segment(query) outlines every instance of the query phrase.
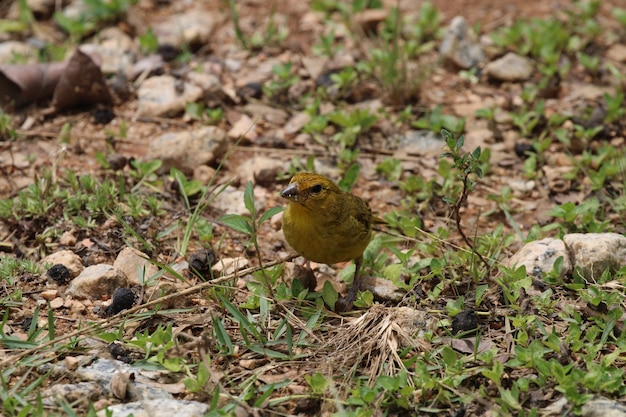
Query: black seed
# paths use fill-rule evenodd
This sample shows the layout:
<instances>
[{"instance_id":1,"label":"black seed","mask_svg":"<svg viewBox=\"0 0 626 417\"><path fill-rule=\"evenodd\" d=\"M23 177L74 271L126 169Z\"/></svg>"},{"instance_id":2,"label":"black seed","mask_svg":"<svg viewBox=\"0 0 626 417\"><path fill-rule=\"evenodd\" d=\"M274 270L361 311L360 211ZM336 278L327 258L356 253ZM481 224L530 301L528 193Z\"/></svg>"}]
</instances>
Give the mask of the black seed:
<instances>
[{"instance_id":1,"label":"black seed","mask_svg":"<svg viewBox=\"0 0 626 417\"><path fill-rule=\"evenodd\" d=\"M478 323L476 313L472 310L465 310L454 317L452 323L452 333L457 334L461 332L475 331L478 327Z\"/></svg>"},{"instance_id":2,"label":"black seed","mask_svg":"<svg viewBox=\"0 0 626 417\"><path fill-rule=\"evenodd\" d=\"M131 308L134 303L135 299L135 294L131 289L127 288L118 288L114 291L112 303L107 307L105 311L107 316L111 316L116 314L126 309Z\"/></svg>"},{"instance_id":3,"label":"black seed","mask_svg":"<svg viewBox=\"0 0 626 417\"><path fill-rule=\"evenodd\" d=\"M55 282L60 285L65 284L70 281L71 277L70 272L66 266L62 264L55 264L47 271L47 275Z\"/></svg>"}]
</instances>

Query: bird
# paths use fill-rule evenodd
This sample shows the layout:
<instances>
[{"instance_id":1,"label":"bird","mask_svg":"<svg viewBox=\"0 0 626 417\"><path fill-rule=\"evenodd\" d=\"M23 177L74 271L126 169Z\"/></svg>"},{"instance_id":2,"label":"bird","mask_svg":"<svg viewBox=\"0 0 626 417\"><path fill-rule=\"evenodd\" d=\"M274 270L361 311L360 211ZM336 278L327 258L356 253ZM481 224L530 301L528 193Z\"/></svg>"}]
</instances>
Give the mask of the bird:
<instances>
[{"instance_id":1,"label":"bird","mask_svg":"<svg viewBox=\"0 0 626 417\"><path fill-rule=\"evenodd\" d=\"M369 204L361 198L343 190L335 183L325 176L308 172L302 172L294 175L287 186L280 192L280 196L288 201L282 220L282 228L286 241L297 253L308 261L328 264L355 261L355 272L352 286L344 298L339 300L335 306L335 311L346 311L351 309L359 288L359 275L363 260L363 253L372 238L372 228L374 223L383 223L385 221L373 215Z\"/></svg>"}]
</instances>

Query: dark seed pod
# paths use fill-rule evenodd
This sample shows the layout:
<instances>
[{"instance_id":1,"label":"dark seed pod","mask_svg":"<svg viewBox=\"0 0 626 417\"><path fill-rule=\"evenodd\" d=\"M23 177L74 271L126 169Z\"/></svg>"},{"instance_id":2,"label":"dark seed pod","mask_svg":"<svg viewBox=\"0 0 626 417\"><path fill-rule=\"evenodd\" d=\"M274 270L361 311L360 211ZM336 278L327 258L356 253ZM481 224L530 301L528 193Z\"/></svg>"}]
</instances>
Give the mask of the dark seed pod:
<instances>
[{"instance_id":1,"label":"dark seed pod","mask_svg":"<svg viewBox=\"0 0 626 417\"><path fill-rule=\"evenodd\" d=\"M111 316L116 314L126 309L131 308L134 303L135 299L135 294L131 289L127 288L117 288L114 292L112 302L105 310L107 316Z\"/></svg>"},{"instance_id":2,"label":"dark seed pod","mask_svg":"<svg viewBox=\"0 0 626 417\"><path fill-rule=\"evenodd\" d=\"M70 272L66 266L62 264L54 264L47 272L48 277L58 284L61 285L65 284L69 282L71 278Z\"/></svg>"}]
</instances>

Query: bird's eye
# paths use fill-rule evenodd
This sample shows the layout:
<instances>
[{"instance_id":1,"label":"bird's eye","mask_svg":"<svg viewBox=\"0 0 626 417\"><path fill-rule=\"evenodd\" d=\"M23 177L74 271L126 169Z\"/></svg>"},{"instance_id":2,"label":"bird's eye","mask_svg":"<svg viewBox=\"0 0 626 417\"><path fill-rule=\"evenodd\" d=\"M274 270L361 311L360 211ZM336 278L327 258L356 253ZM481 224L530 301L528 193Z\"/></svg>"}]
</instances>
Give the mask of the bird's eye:
<instances>
[{"instance_id":1,"label":"bird's eye","mask_svg":"<svg viewBox=\"0 0 626 417\"><path fill-rule=\"evenodd\" d=\"M321 184L317 184L312 187L311 188L311 193L315 194L319 194L322 190L323 188Z\"/></svg>"}]
</instances>

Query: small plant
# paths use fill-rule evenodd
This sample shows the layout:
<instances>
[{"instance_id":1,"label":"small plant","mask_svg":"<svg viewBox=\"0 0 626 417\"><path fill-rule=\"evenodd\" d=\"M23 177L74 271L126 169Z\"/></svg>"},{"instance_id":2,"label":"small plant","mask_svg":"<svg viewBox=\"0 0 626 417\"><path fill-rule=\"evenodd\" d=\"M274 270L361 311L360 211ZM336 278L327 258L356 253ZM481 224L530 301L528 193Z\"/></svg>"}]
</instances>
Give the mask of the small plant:
<instances>
[{"instance_id":1,"label":"small plant","mask_svg":"<svg viewBox=\"0 0 626 417\"><path fill-rule=\"evenodd\" d=\"M420 129L430 130L439 133L442 129L459 134L463 132L465 124L465 119L456 117L451 115L446 115L442 113L443 107L438 104L432 112L412 123L413 127Z\"/></svg>"},{"instance_id":2,"label":"small plant","mask_svg":"<svg viewBox=\"0 0 626 417\"><path fill-rule=\"evenodd\" d=\"M290 87L297 83L299 77L293 71L293 64L290 62L283 64L277 64L272 67L272 72L275 77L273 80L265 84L262 88L265 95L271 100L281 102L287 100L287 93Z\"/></svg>"},{"instance_id":3,"label":"small plant","mask_svg":"<svg viewBox=\"0 0 626 417\"><path fill-rule=\"evenodd\" d=\"M205 108L203 103L190 102L186 104L185 109L185 114L189 117L194 120L200 121L207 125L216 125L222 120L224 116L224 110L220 107L212 108Z\"/></svg>"},{"instance_id":4,"label":"small plant","mask_svg":"<svg viewBox=\"0 0 626 417\"><path fill-rule=\"evenodd\" d=\"M152 29L153 28L148 28L146 32L139 36L139 46L142 53L147 54L155 53L158 48L158 40Z\"/></svg>"},{"instance_id":5,"label":"small plant","mask_svg":"<svg viewBox=\"0 0 626 417\"><path fill-rule=\"evenodd\" d=\"M262 254L258 242L258 232L262 224L285 209L282 207L272 207L259 216L257 209L254 202L254 188L252 182L249 182L244 192L244 204L250 215L227 214L219 218L218 221L234 230L249 236L249 241L246 243L254 247L259 262L259 266L263 264ZM267 294L273 294L270 280L262 268L261 272Z\"/></svg>"},{"instance_id":6,"label":"small plant","mask_svg":"<svg viewBox=\"0 0 626 417\"><path fill-rule=\"evenodd\" d=\"M113 0L109 1L101 0L84 0L85 8L77 18L69 17L59 11L54 14L54 20L63 30L69 34L74 44L87 35L93 33L97 28L106 23L114 21L123 16L128 8L135 0Z\"/></svg>"}]
</instances>

